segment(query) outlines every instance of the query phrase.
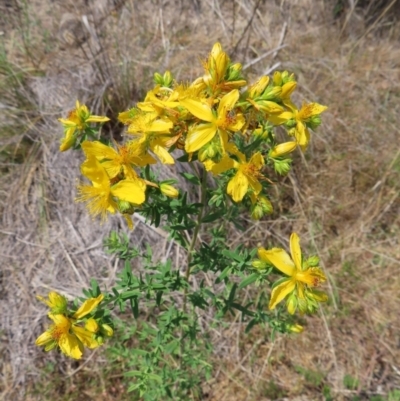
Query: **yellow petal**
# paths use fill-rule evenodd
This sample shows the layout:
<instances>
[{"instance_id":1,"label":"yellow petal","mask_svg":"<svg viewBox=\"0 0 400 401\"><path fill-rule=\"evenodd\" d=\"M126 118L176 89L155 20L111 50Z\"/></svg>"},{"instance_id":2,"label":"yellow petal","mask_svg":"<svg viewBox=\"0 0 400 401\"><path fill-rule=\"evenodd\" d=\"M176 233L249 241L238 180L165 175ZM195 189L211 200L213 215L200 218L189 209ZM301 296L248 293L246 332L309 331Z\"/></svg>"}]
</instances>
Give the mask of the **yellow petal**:
<instances>
[{"instance_id":1,"label":"yellow petal","mask_svg":"<svg viewBox=\"0 0 400 401\"><path fill-rule=\"evenodd\" d=\"M54 341L54 340L50 332L48 331L46 331L43 333L36 339L35 344L38 346L45 346L50 343Z\"/></svg>"},{"instance_id":2,"label":"yellow petal","mask_svg":"<svg viewBox=\"0 0 400 401\"><path fill-rule=\"evenodd\" d=\"M89 331L82 327L76 326L72 326L72 330L73 332L80 341L87 347L91 349L96 348L100 345L96 340L93 332Z\"/></svg>"},{"instance_id":3,"label":"yellow petal","mask_svg":"<svg viewBox=\"0 0 400 401\"><path fill-rule=\"evenodd\" d=\"M249 182L247 177L240 171L238 171L234 177L229 181L227 188L227 193L232 196L233 200L236 202L240 202L246 194L248 189Z\"/></svg>"},{"instance_id":4,"label":"yellow petal","mask_svg":"<svg viewBox=\"0 0 400 401\"><path fill-rule=\"evenodd\" d=\"M111 120L108 117L102 116L91 115L90 117L85 120L85 122L106 122Z\"/></svg>"},{"instance_id":5,"label":"yellow petal","mask_svg":"<svg viewBox=\"0 0 400 401\"><path fill-rule=\"evenodd\" d=\"M151 148L151 149L158 157L163 164L173 164L175 163L174 159L171 155L160 143L160 141L152 141Z\"/></svg>"},{"instance_id":6,"label":"yellow petal","mask_svg":"<svg viewBox=\"0 0 400 401\"><path fill-rule=\"evenodd\" d=\"M239 90L235 89L233 90L222 97L218 106L218 120L222 119L226 120L226 113L234 108L234 106L238 100L239 98Z\"/></svg>"},{"instance_id":7,"label":"yellow petal","mask_svg":"<svg viewBox=\"0 0 400 401\"><path fill-rule=\"evenodd\" d=\"M104 144L98 141L90 142L92 141L84 141L81 145L84 152L87 157L90 155L95 156L97 160L102 161L100 160L107 159L111 159L111 160L117 157L118 153L111 147Z\"/></svg>"},{"instance_id":8,"label":"yellow petal","mask_svg":"<svg viewBox=\"0 0 400 401\"><path fill-rule=\"evenodd\" d=\"M154 120L149 126L147 130L149 132L168 133L173 126L173 124L171 121L167 120L156 119L158 120Z\"/></svg>"},{"instance_id":9,"label":"yellow petal","mask_svg":"<svg viewBox=\"0 0 400 401\"><path fill-rule=\"evenodd\" d=\"M193 115L201 120L209 122L213 122L215 119L212 110L209 105L198 101L193 99L184 99L180 101L181 105L185 107Z\"/></svg>"},{"instance_id":10,"label":"yellow petal","mask_svg":"<svg viewBox=\"0 0 400 401\"><path fill-rule=\"evenodd\" d=\"M81 306L75 313L72 318L79 319L80 319L93 311L99 304L103 299L105 295L101 294L99 296L95 298L91 298L85 301L84 302Z\"/></svg>"},{"instance_id":11,"label":"yellow petal","mask_svg":"<svg viewBox=\"0 0 400 401\"><path fill-rule=\"evenodd\" d=\"M109 187L109 178L106 171L94 155L89 155L87 159L83 162L81 166L81 170L82 174L90 180L94 185L98 187L102 187L106 188Z\"/></svg>"},{"instance_id":12,"label":"yellow petal","mask_svg":"<svg viewBox=\"0 0 400 401\"><path fill-rule=\"evenodd\" d=\"M297 270L300 272L302 269L302 257L300 245L300 240L297 234L296 233L292 233L290 239L290 248L292 259L295 265Z\"/></svg>"},{"instance_id":13,"label":"yellow petal","mask_svg":"<svg viewBox=\"0 0 400 401\"><path fill-rule=\"evenodd\" d=\"M211 123L206 124L202 124L196 125L191 127L187 135L185 144L185 148L186 152L191 153L196 151L209 142L213 139L217 131L217 127Z\"/></svg>"},{"instance_id":14,"label":"yellow petal","mask_svg":"<svg viewBox=\"0 0 400 401\"><path fill-rule=\"evenodd\" d=\"M274 265L280 271L289 276L293 276L296 270L295 266L292 260L285 250L278 248L273 248L270 250L266 250L263 248L258 249L258 255L262 260L267 261Z\"/></svg>"},{"instance_id":15,"label":"yellow petal","mask_svg":"<svg viewBox=\"0 0 400 401\"><path fill-rule=\"evenodd\" d=\"M294 291L295 287L295 283L294 280L289 279L281 283L272 289L271 298L269 304L269 309L272 310L276 307L276 305L280 302L289 294Z\"/></svg>"},{"instance_id":16,"label":"yellow petal","mask_svg":"<svg viewBox=\"0 0 400 401\"><path fill-rule=\"evenodd\" d=\"M264 159L261 153L260 152L256 152L258 153L253 154L250 159L248 163L256 167L257 170L260 170L264 165Z\"/></svg>"},{"instance_id":17,"label":"yellow petal","mask_svg":"<svg viewBox=\"0 0 400 401\"><path fill-rule=\"evenodd\" d=\"M99 330L99 326L96 320L92 318L89 318L85 324L85 329L93 333L95 333Z\"/></svg>"},{"instance_id":18,"label":"yellow petal","mask_svg":"<svg viewBox=\"0 0 400 401\"><path fill-rule=\"evenodd\" d=\"M83 351L83 346L82 344L75 335L67 333L60 338L59 343L60 348L63 353L68 356L74 359L79 359L82 357Z\"/></svg>"},{"instance_id":19,"label":"yellow petal","mask_svg":"<svg viewBox=\"0 0 400 401\"><path fill-rule=\"evenodd\" d=\"M296 125L295 134L296 139L298 144L301 148L304 152L305 151L309 142L310 136L309 130L308 129L304 124L303 122L299 121L298 121Z\"/></svg>"},{"instance_id":20,"label":"yellow petal","mask_svg":"<svg viewBox=\"0 0 400 401\"><path fill-rule=\"evenodd\" d=\"M121 200L129 202L138 205L142 204L145 200L145 195L146 185L141 179L131 180L126 179L119 182L111 188L112 195L116 196Z\"/></svg>"},{"instance_id":21,"label":"yellow petal","mask_svg":"<svg viewBox=\"0 0 400 401\"><path fill-rule=\"evenodd\" d=\"M220 162L212 164L210 170L214 173L212 174L216 175L220 174L234 167L234 161L227 155L225 155L221 160Z\"/></svg>"},{"instance_id":22,"label":"yellow petal","mask_svg":"<svg viewBox=\"0 0 400 401\"><path fill-rule=\"evenodd\" d=\"M293 118L294 118L293 113L286 111L282 113L281 113L278 115L272 115L268 116L268 121L269 121L274 125L279 125L283 124L289 120Z\"/></svg>"},{"instance_id":23,"label":"yellow petal","mask_svg":"<svg viewBox=\"0 0 400 401\"><path fill-rule=\"evenodd\" d=\"M310 117L317 115L321 113L327 109L327 106L324 106L317 103L311 103L309 104L303 104L298 114L298 119L299 117L302 121Z\"/></svg>"}]
</instances>

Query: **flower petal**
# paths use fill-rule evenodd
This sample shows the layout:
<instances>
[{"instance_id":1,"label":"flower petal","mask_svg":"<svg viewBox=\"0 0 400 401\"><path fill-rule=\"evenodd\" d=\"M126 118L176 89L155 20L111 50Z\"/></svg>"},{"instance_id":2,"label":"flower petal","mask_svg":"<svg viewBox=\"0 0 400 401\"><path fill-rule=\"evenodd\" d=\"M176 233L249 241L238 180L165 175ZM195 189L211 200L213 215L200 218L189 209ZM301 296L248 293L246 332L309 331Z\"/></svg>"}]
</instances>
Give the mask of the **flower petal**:
<instances>
[{"instance_id":1,"label":"flower petal","mask_svg":"<svg viewBox=\"0 0 400 401\"><path fill-rule=\"evenodd\" d=\"M146 186L144 182L140 179L132 180L128 180L126 179L121 181L112 187L111 190L112 195L116 196L121 200L130 202L137 205L142 204L145 200L145 194Z\"/></svg>"},{"instance_id":2,"label":"flower petal","mask_svg":"<svg viewBox=\"0 0 400 401\"><path fill-rule=\"evenodd\" d=\"M94 298L87 299L75 313L72 318L79 319L80 319L94 310L103 299L105 295L101 294L98 297Z\"/></svg>"},{"instance_id":3,"label":"flower petal","mask_svg":"<svg viewBox=\"0 0 400 401\"><path fill-rule=\"evenodd\" d=\"M82 344L74 334L71 334L67 333L60 338L59 343L60 348L63 353L68 356L75 359L79 359L82 357L83 351L83 346Z\"/></svg>"},{"instance_id":4,"label":"flower petal","mask_svg":"<svg viewBox=\"0 0 400 401\"><path fill-rule=\"evenodd\" d=\"M272 310L276 307L276 305L280 302L289 294L294 291L295 287L295 281L290 279L287 280L274 287L271 294L271 298L269 304L269 309Z\"/></svg>"},{"instance_id":5,"label":"flower petal","mask_svg":"<svg viewBox=\"0 0 400 401\"><path fill-rule=\"evenodd\" d=\"M203 146L212 140L215 135L217 131L217 127L211 123L206 124L200 124L192 127L189 131L186 140L185 145L185 149L187 153L192 153L198 150Z\"/></svg>"},{"instance_id":6,"label":"flower petal","mask_svg":"<svg viewBox=\"0 0 400 401\"><path fill-rule=\"evenodd\" d=\"M295 266L292 260L285 250L278 248L273 248L270 250L266 250L263 248L259 248L258 253L259 257L263 260L269 262L275 266L279 270L288 276L293 276L296 270Z\"/></svg>"},{"instance_id":7,"label":"flower petal","mask_svg":"<svg viewBox=\"0 0 400 401\"><path fill-rule=\"evenodd\" d=\"M210 106L206 104L193 99L182 99L184 100L180 100L181 105L185 107L192 114L199 119L204 121L211 122L215 121L215 118L213 114L212 110Z\"/></svg>"},{"instance_id":8,"label":"flower petal","mask_svg":"<svg viewBox=\"0 0 400 401\"><path fill-rule=\"evenodd\" d=\"M296 233L292 233L290 239L290 247L291 255L297 270L300 272L302 269L302 257L300 245L300 241L299 237Z\"/></svg>"},{"instance_id":9,"label":"flower petal","mask_svg":"<svg viewBox=\"0 0 400 401\"><path fill-rule=\"evenodd\" d=\"M249 180L248 180L247 176L240 171L238 171L234 177L229 181L227 188L227 193L232 196L233 200L236 202L240 202L243 198L247 192L249 184Z\"/></svg>"}]
</instances>

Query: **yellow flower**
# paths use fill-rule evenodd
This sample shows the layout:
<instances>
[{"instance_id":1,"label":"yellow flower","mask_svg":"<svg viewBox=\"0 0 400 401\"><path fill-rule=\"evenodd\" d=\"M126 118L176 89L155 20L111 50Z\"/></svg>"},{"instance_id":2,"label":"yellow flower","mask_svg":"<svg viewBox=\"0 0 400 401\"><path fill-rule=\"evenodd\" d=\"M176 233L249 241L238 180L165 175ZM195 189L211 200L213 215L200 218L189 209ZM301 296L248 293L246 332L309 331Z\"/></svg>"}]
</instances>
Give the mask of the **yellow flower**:
<instances>
[{"instance_id":1,"label":"yellow flower","mask_svg":"<svg viewBox=\"0 0 400 401\"><path fill-rule=\"evenodd\" d=\"M309 130L306 125L306 122L313 117L317 116L327 109L327 106L324 106L317 103L312 103L308 104L304 103L299 111L293 104L290 106L292 110L290 111L286 111L276 116L269 116L268 119L275 125L279 125L293 119L295 123L295 127L288 132L295 137L298 144L304 152L305 151L309 142L310 136Z\"/></svg>"},{"instance_id":2,"label":"yellow flower","mask_svg":"<svg viewBox=\"0 0 400 401\"><path fill-rule=\"evenodd\" d=\"M91 114L86 105L80 104L78 100L76 102L76 108L69 113L67 119L58 119L64 127L64 132L65 136L62 140L60 147L60 151L64 151L68 149L75 144L75 140L74 135L76 131L84 131L87 127L89 123L96 122L103 123L109 121L109 117L92 115Z\"/></svg>"},{"instance_id":3,"label":"yellow flower","mask_svg":"<svg viewBox=\"0 0 400 401\"><path fill-rule=\"evenodd\" d=\"M243 126L245 122L244 118L242 114L233 112L234 107L239 98L239 91L235 89L222 97L219 103L217 111L215 116L212 107L208 104L192 99L184 99L179 102L194 116L208 123L195 124L191 126L187 135L185 145L185 150L189 153L195 152L208 143L213 139L217 132L220 136L222 147L225 150L228 140L228 131L234 132L240 130Z\"/></svg>"},{"instance_id":4,"label":"yellow flower","mask_svg":"<svg viewBox=\"0 0 400 401\"><path fill-rule=\"evenodd\" d=\"M117 176L122 172L125 178L137 179L137 173L133 170L132 165L143 166L156 163L155 159L147 154L142 154L142 150L139 143L129 142L124 145L117 145L117 151L110 146L105 145L98 141L91 142L89 141L84 141L81 146L87 158L90 155L95 156L96 158L106 170L109 177L113 178Z\"/></svg>"},{"instance_id":5,"label":"yellow flower","mask_svg":"<svg viewBox=\"0 0 400 401\"><path fill-rule=\"evenodd\" d=\"M66 313L67 309L67 299L63 296L53 291L48 294L48 300L47 300L43 297L39 295L36 296L38 300L42 301L43 302L50 308L51 312L51 313L55 314Z\"/></svg>"},{"instance_id":6,"label":"yellow flower","mask_svg":"<svg viewBox=\"0 0 400 401\"><path fill-rule=\"evenodd\" d=\"M45 351L49 351L58 346L64 354L75 359L80 359L82 355L85 346L92 349L97 347L101 344L95 339L94 332L85 328L78 326L77 320L82 318L93 311L105 297L101 293L98 297L87 299L71 318L68 317L63 314L57 314L51 313L47 316L53 321L53 325L38 337L35 343L36 345L45 347ZM58 302L61 296L55 293L50 293L48 298L54 301L57 297ZM92 323L89 328L94 326Z\"/></svg>"},{"instance_id":7,"label":"yellow flower","mask_svg":"<svg viewBox=\"0 0 400 401\"><path fill-rule=\"evenodd\" d=\"M49 351L58 346L65 355L75 359L80 359L84 348L82 343L72 330L73 325L71 319L61 314L48 314L49 317L54 323L50 328L39 336L36 340L35 344L38 346L44 346L45 351Z\"/></svg>"},{"instance_id":8,"label":"yellow flower","mask_svg":"<svg viewBox=\"0 0 400 401\"><path fill-rule=\"evenodd\" d=\"M121 180L116 184L111 186L110 179L105 169L99 161L92 155L88 155L87 160L82 164L81 169L82 174L92 182L92 186L88 185L78 185L78 189L79 195L76 199L77 202L87 202L88 211L92 216L101 215L103 222L108 212L114 214L118 207L117 203L114 198L136 204L142 204L145 200L146 183L140 178L133 179L133 178Z\"/></svg>"},{"instance_id":9,"label":"yellow flower","mask_svg":"<svg viewBox=\"0 0 400 401\"><path fill-rule=\"evenodd\" d=\"M237 169L237 173L235 175L229 182L227 188L227 193L232 197L235 202L240 202L249 190L251 188L251 194L255 196L261 192L262 186L258 179L263 178L260 172L264 165L264 159L260 152L253 154L248 162L247 162L244 154L237 150L236 146L229 143L228 146L228 151L237 157L238 161L234 160L227 155L222 158L220 162L215 163L210 160L205 161L204 164L207 171L212 171L214 175L217 175L233 168Z\"/></svg>"},{"instance_id":10,"label":"yellow flower","mask_svg":"<svg viewBox=\"0 0 400 401\"><path fill-rule=\"evenodd\" d=\"M289 313L293 314L298 305L302 313L307 311L307 304L310 303L310 297L319 302L326 301L328 297L323 293L314 291L310 288L317 286L327 279L319 267L310 267L303 270L302 257L298 236L295 232L291 234L290 241L291 259L284 249L274 248L269 251L259 247L258 254L261 260L270 263L288 277L280 280L276 283L272 291L269 306L270 310L274 309L283 299L289 296L287 306Z\"/></svg>"},{"instance_id":11,"label":"yellow flower","mask_svg":"<svg viewBox=\"0 0 400 401\"><path fill-rule=\"evenodd\" d=\"M157 118L157 113L138 113L133 119L132 119L127 131L128 134L138 137L138 143L143 146L145 150L150 149L153 153L157 155L160 160L163 164L174 164L174 159L166 149L171 143L170 131L173 126L172 120Z\"/></svg>"}]
</instances>

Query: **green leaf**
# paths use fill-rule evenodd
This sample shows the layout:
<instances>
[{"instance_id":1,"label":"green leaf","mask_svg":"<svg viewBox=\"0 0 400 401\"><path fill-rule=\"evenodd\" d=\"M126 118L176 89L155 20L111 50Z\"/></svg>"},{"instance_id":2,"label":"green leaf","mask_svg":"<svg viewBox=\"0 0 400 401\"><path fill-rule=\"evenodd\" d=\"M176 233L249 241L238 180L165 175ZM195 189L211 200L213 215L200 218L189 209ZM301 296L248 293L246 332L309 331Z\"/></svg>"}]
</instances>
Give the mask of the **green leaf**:
<instances>
[{"instance_id":1,"label":"green leaf","mask_svg":"<svg viewBox=\"0 0 400 401\"><path fill-rule=\"evenodd\" d=\"M218 219L224 215L225 213L225 211L223 209L222 211L216 212L205 216L202 220L203 223L209 223L214 221Z\"/></svg>"},{"instance_id":2,"label":"green leaf","mask_svg":"<svg viewBox=\"0 0 400 401\"><path fill-rule=\"evenodd\" d=\"M133 315L135 315L134 316L136 320L139 316L139 305L137 297L130 299L130 303Z\"/></svg>"},{"instance_id":3,"label":"green leaf","mask_svg":"<svg viewBox=\"0 0 400 401\"><path fill-rule=\"evenodd\" d=\"M222 253L224 256L237 261L239 262L243 262L243 258L239 254L232 251L227 250L223 250Z\"/></svg>"},{"instance_id":4,"label":"green leaf","mask_svg":"<svg viewBox=\"0 0 400 401\"><path fill-rule=\"evenodd\" d=\"M133 371L126 372L124 375L124 376L129 377L140 377L144 374L140 371L136 370L131 370Z\"/></svg>"},{"instance_id":5,"label":"green leaf","mask_svg":"<svg viewBox=\"0 0 400 401\"><path fill-rule=\"evenodd\" d=\"M243 279L240 283L238 288L241 289L253 283L258 279L259 275L258 273L254 273L249 276Z\"/></svg>"},{"instance_id":6,"label":"green leaf","mask_svg":"<svg viewBox=\"0 0 400 401\"><path fill-rule=\"evenodd\" d=\"M227 266L217 278L215 281L217 284L219 283L227 277L230 272L231 272L232 268L231 266Z\"/></svg>"},{"instance_id":7,"label":"green leaf","mask_svg":"<svg viewBox=\"0 0 400 401\"><path fill-rule=\"evenodd\" d=\"M180 173L184 178L193 184L198 185L200 185L201 184L199 178L193 174L184 172L185 173Z\"/></svg>"}]
</instances>

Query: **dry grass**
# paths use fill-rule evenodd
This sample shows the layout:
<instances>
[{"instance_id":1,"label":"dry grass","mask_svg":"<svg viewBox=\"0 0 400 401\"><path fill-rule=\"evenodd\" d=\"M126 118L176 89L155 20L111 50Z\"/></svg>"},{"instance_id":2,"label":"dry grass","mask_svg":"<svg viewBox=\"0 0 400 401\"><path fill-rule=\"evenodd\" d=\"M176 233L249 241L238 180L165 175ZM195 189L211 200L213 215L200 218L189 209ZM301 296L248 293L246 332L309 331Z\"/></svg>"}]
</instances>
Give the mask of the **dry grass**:
<instances>
[{"instance_id":1,"label":"dry grass","mask_svg":"<svg viewBox=\"0 0 400 401\"><path fill-rule=\"evenodd\" d=\"M323 399L323 387L329 387L333 399L368 399L400 387L400 280L399 276L400 186L399 120L400 112L400 50L395 39L400 31L394 12L396 4L380 19L380 13L365 26L361 8L350 8L355 2L341 2L347 7L336 21L332 15L333 5L313 0L269 2L216 0L168 2L101 1L53 3L48 0L9 3L19 7L17 11L0 4L5 29L1 38L13 71L24 71L17 85L2 86L0 105L6 112L0 118L1 206L0 255L3 260L1 274L1 386L3 400L85 399L127 399L118 374L110 378L104 355L97 353L78 365L54 354L45 356L32 344L43 328L44 310L33 297L53 289L73 299L93 276L108 288L114 281L118 262L104 255L101 238L122 223L114 218L102 227L90 220L82 205L73 203L80 156L56 152L61 130L55 119L72 107L76 97L91 104L96 111L114 113L134 103L149 84L153 71L173 70L177 79L191 80L202 70L198 57L204 57L217 39L245 65L261 57L245 71L254 77L278 67L296 72L300 86L297 100L315 100L330 106L320 130L313 136L312 145L305 156L297 154L294 171L283 180L273 202L281 217L249 225L246 235L251 246L266 240L284 246L292 229L302 233L303 242L320 255L330 279L331 303L317 316L305 319L308 328L303 335L271 341L259 330L246 337L239 319L216 335L215 355L217 363L214 379L203 388L209 400ZM136 242L159 243L159 236L139 222L130 237ZM356 379L353 389L343 381L347 374ZM235 234L230 246L242 241L242 233ZM283 45L287 46L262 58L263 54ZM382 13L391 2L376 11Z\"/></svg>"}]
</instances>

